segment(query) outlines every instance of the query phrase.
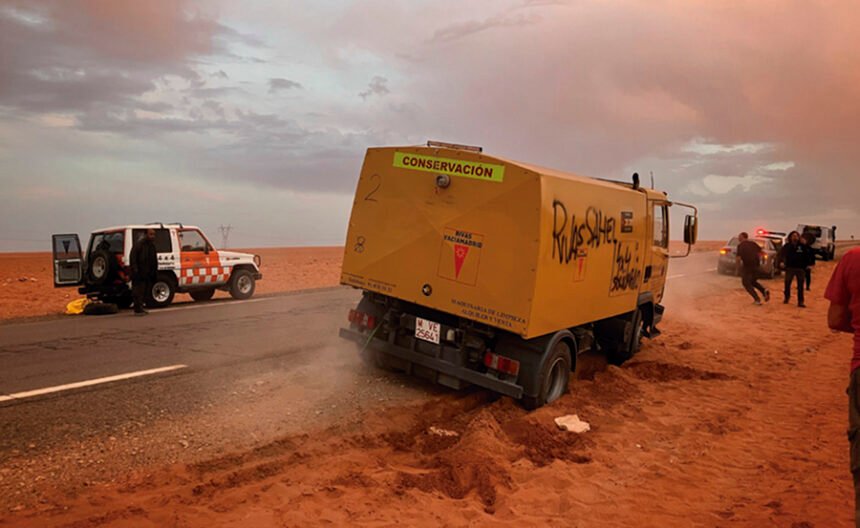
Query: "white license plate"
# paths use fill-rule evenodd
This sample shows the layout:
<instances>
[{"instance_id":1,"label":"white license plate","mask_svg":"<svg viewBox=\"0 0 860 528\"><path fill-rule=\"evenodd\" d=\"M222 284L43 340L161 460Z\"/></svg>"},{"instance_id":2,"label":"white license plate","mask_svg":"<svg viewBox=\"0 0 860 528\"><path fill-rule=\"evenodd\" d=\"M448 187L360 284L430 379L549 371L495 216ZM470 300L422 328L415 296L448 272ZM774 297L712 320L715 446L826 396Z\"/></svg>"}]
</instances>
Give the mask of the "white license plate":
<instances>
[{"instance_id":1,"label":"white license plate","mask_svg":"<svg viewBox=\"0 0 860 528\"><path fill-rule=\"evenodd\" d=\"M436 344L440 343L441 324L421 318L416 318L415 337L422 340Z\"/></svg>"}]
</instances>

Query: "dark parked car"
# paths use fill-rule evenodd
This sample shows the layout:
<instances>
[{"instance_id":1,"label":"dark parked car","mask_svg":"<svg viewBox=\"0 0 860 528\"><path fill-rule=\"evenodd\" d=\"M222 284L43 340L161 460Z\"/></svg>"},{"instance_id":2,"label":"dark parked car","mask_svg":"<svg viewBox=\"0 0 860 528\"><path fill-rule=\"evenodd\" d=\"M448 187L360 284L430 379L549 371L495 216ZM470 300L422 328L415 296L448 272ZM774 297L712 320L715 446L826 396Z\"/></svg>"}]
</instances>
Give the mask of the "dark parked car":
<instances>
[{"instance_id":1,"label":"dark parked car","mask_svg":"<svg viewBox=\"0 0 860 528\"><path fill-rule=\"evenodd\" d=\"M749 239L758 244L763 250L764 256L761 263L761 274L766 277L773 278L781 273L777 264L777 258L782 245L782 239L775 236L759 236ZM720 249L720 254L718 262L717 271L722 274L731 274L735 275L739 274L739 268L736 261L737 255L737 248L739 241L737 237L732 237L724 247Z\"/></svg>"}]
</instances>

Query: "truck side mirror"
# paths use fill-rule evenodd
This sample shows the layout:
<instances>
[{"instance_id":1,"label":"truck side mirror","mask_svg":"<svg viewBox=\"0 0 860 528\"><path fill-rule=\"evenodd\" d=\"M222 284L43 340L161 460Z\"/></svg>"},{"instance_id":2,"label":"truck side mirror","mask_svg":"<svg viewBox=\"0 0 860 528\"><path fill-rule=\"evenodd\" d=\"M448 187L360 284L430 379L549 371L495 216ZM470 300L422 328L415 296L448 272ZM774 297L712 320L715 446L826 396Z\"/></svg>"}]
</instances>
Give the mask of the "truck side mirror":
<instances>
[{"instance_id":1,"label":"truck side mirror","mask_svg":"<svg viewBox=\"0 0 860 528\"><path fill-rule=\"evenodd\" d=\"M696 244L698 227L697 224L697 217L692 215L687 215L685 219L684 230L684 242L689 245L692 245Z\"/></svg>"}]
</instances>

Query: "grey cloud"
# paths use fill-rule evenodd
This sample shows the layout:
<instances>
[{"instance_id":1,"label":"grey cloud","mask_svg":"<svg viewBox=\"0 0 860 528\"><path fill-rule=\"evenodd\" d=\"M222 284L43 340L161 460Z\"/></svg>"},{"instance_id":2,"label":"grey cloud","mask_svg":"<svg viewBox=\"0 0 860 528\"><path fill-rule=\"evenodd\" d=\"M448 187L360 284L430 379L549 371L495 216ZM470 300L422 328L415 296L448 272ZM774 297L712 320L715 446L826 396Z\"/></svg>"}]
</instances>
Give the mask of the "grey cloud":
<instances>
[{"instance_id":1,"label":"grey cloud","mask_svg":"<svg viewBox=\"0 0 860 528\"><path fill-rule=\"evenodd\" d=\"M433 41L451 41L461 39L477 33L492 29L508 27L520 27L534 24L540 21L540 17L535 14L528 14L518 13L516 14L503 14L494 16L481 20L471 20L457 23L447 26L435 31L432 38Z\"/></svg>"},{"instance_id":2,"label":"grey cloud","mask_svg":"<svg viewBox=\"0 0 860 528\"><path fill-rule=\"evenodd\" d=\"M374 76L366 89L358 94L363 100L366 100L373 95L380 96L384 96L390 93L390 91L387 86L387 78L380 76Z\"/></svg>"},{"instance_id":3,"label":"grey cloud","mask_svg":"<svg viewBox=\"0 0 860 528\"><path fill-rule=\"evenodd\" d=\"M275 93L284 90L299 89L303 86L298 82L283 78L271 78L269 81L269 93Z\"/></svg>"},{"instance_id":4,"label":"grey cloud","mask_svg":"<svg viewBox=\"0 0 860 528\"><path fill-rule=\"evenodd\" d=\"M142 3L51 2L39 5L40 23L28 23L20 16L10 16L8 9L0 14L0 104L24 113L57 112L85 113L105 105L116 108L130 108L137 105L136 98L155 89L158 80L170 75L184 78L192 89L203 89L206 81L191 67L190 58L204 54L215 54L224 49L220 42L232 38L249 39L223 25L199 15L191 16L186 13L183 2L156 0ZM30 3L12 1L11 7L24 14L33 10Z\"/></svg>"}]
</instances>

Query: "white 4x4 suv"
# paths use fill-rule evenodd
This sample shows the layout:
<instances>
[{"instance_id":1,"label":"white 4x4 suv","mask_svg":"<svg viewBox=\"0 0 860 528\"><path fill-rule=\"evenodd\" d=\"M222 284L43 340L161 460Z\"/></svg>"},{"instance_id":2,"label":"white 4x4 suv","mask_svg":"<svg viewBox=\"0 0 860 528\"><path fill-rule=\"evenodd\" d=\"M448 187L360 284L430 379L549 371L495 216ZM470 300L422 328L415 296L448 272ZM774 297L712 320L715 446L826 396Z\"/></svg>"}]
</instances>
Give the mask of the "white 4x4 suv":
<instances>
[{"instance_id":1,"label":"white 4x4 suv","mask_svg":"<svg viewBox=\"0 0 860 528\"><path fill-rule=\"evenodd\" d=\"M158 263L158 276L147 295L147 304L152 307L165 307L171 303L176 293L189 293L194 300L209 300L217 289L228 291L235 299L248 299L254 294L256 281L262 278L260 270L261 258L256 255L216 250L199 228L180 224L157 224L121 226L93 231L84 254L77 234L53 234L54 287L80 286L79 292L89 297L116 304L120 307L129 307L132 303L130 284L130 252L135 241L145 235L147 229L154 229L156 233L155 243Z\"/></svg>"},{"instance_id":2,"label":"white 4x4 suv","mask_svg":"<svg viewBox=\"0 0 860 528\"><path fill-rule=\"evenodd\" d=\"M834 260L836 251L836 241L835 237L836 229L836 225L829 228L824 226L799 224L796 230L802 234L811 236L813 240L811 247L815 255L821 256L824 261Z\"/></svg>"}]
</instances>

